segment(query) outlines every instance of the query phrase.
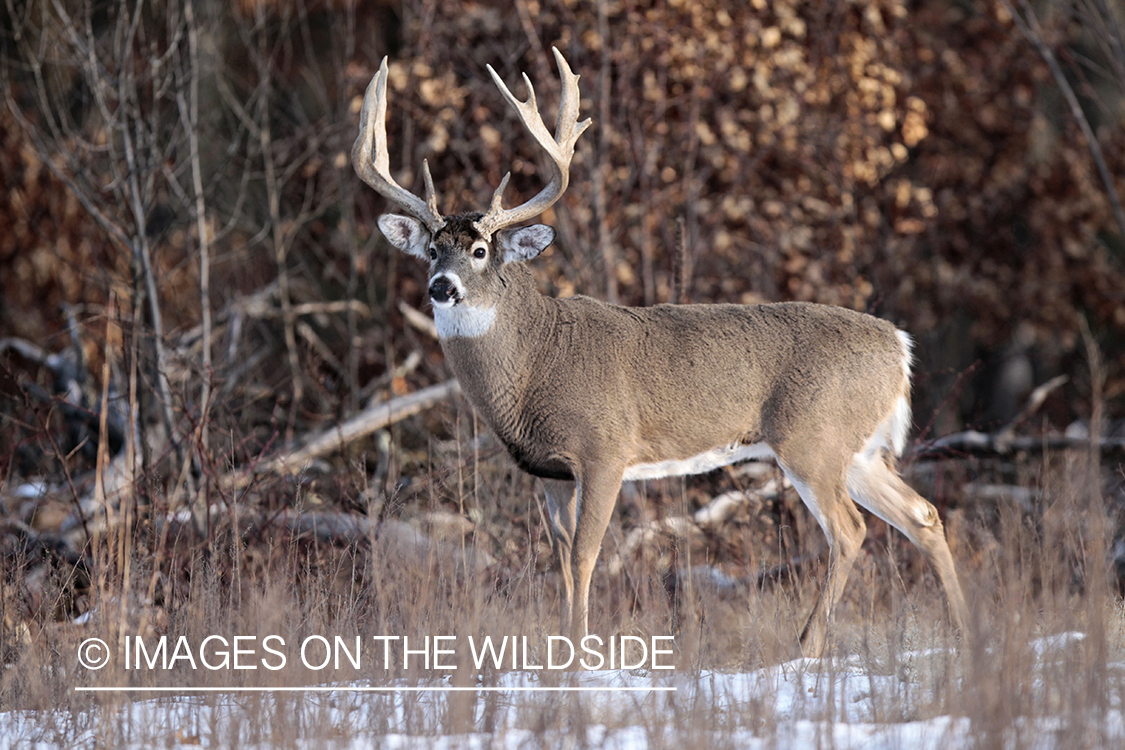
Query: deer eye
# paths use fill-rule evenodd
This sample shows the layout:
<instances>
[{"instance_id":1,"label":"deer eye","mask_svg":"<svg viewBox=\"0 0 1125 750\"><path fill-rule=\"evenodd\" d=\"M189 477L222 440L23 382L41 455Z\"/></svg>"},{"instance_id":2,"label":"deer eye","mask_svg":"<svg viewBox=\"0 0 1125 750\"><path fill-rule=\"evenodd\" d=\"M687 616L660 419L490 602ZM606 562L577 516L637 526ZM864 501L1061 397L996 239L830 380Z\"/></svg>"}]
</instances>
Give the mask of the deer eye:
<instances>
[{"instance_id":1,"label":"deer eye","mask_svg":"<svg viewBox=\"0 0 1125 750\"><path fill-rule=\"evenodd\" d=\"M437 253L435 248L431 247L429 250L429 256L431 260L436 260L437 258Z\"/></svg>"},{"instance_id":2,"label":"deer eye","mask_svg":"<svg viewBox=\"0 0 1125 750\"><path fill-rule=\"evenodd\" d=\"M473 248L473 257L477 259L482 259L486 257L487 251L484 246L477 246Z\"/></svg>"}]
</instances>

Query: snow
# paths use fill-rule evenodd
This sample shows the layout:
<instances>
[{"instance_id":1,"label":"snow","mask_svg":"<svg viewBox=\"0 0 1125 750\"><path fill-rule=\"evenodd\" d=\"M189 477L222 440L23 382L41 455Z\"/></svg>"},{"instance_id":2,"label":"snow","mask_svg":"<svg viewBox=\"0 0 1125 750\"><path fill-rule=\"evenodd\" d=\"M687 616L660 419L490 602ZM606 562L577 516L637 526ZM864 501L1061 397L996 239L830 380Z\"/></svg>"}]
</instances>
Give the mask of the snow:
<instances>
[{"instance_id":1,"label":"snow","mask_svg":"<svg viewBox=\"0 0 1125 750\"><path fill-rule=\"evenodd\" d=\"M533 671L499 672L491 684L464 687L440 680L372 684L362 682L252 693L229 691L159 696L117 694L99 707L72 710L0 712L0 749L37 750L67 747L172 747L319 748L358 749L378 745L390 748L515 748L569 744L631 750L685 743L750 748L928 749L957 750L980 744L970 717L945 715L925 716L926 706L943 705L931 692L942 680L920 679L939 663L957 661L941 648L898 654L894 669L871 667L872 660L854 657L832 661L800 659L747 672L657 672L612 670L554 675L549 686ZM1004 732L1003 746L1030 749L1065 747L1076 729L1074 716L1019 717ZM1088 718L1081 730L1099 739L1093 745L1125 747L1125 724L1120 705ZM1083 633L1066 632L1033 641L1029 650L1043 660L1083 641ZM458 730L452 715L460 709L473 720ZM1039 675L1032 692L1050 688Z\"/></svg>"}]
</instances>

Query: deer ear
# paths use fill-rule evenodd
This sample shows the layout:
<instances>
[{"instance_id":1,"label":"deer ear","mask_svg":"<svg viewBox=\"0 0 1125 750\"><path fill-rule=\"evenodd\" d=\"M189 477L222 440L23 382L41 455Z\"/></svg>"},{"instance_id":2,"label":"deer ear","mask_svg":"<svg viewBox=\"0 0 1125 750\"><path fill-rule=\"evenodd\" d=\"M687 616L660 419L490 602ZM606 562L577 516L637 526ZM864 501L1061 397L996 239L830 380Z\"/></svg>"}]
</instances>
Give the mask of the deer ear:
<instances>
[{"instance_id":1,"label":"deer ear","mask_svg":"<svg viewBox=\"0 0 1125 750\"><path fill-rule=\"evenodd\" d=\"M500 231L497 236L497 243L502 252L502 258L504 263L527 261L537 256L551 244L555 237L555 230L548 226L542 224Z\"/></svg>"},{"instance_id":2,"label":"deer ear","mask_svg":"<svg viewBox=\"0 0 1125 750\"><path fill-rule=\"evenodd\" d=\"M428 260L427 246L429 242L429 234L421 222L411 217L392 214L386 214L379 217L378 224L381 231L392 245L401 251L418 257L424 260Z\"/></svg>"}]
</instances>

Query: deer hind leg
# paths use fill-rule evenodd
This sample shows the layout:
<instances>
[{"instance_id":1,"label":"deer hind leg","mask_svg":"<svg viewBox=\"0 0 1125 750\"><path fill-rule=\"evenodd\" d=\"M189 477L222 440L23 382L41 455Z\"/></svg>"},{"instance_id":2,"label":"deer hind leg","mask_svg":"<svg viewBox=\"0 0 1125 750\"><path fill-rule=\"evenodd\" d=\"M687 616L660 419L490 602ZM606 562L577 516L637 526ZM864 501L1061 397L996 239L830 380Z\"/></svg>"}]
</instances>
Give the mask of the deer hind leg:
<instances>
[{"instance_id":1,"label":"deer hind leg","mask_svg":"<svg viewBox=\"0 0 1125 750\"><path fill-rule=\"evenodd\" d=\"M575 586L575 597L568 635L577 641L588 635L589 593L593 571L622 483L623 467L610 467L602 465L588 468L579 478L576 496L577 515L574 535L572 568Z\"/></svg>"},{"instance_id":2,"label":"deer hind leg","mask_svg":"<svg viewBox=\"0 0 1125 750\"><path fill-rule=\"evenodd\" d=\"M824 466L805 467L782 462L781 467L826 535L830 550L830 556L827 582L818 597L800 636L802 650L805 656L816 658L821 656L827 644L828 632L834 609L841 596L851 569L860 552L866 531L864 519L845 490L842 469L837 470Z\"/></svg>"},{"instance_id":3,"label":"deer hind leg","mask_svg":"<svg viewBox=\"0 0 1125 750\"><path fill-rule=\"evenodd\" d=\"M934 569L945 593L951 616L958 628L964 631L967 615L966 604L939 516L934 506L909 487L887 462L888 458L879 452L869 453L865 451L855 456L847 472L847 489L855 501L899 530L918 547Z\"/></svg>"},{"instance_id":4,"label":"deer hind leg","mask_svg":"<svg viewBox=\"0 0 1125 750\"><path fill-rule=\"evenodd\" d=\"M571 621L574 598L574 579L572 565L572 551L576 526L577 494L575 481L544 480L547 507L551 528L552 547L555 555L561 581L560 634L569 634L571 629Z\"/></svg>"}]
</instances>

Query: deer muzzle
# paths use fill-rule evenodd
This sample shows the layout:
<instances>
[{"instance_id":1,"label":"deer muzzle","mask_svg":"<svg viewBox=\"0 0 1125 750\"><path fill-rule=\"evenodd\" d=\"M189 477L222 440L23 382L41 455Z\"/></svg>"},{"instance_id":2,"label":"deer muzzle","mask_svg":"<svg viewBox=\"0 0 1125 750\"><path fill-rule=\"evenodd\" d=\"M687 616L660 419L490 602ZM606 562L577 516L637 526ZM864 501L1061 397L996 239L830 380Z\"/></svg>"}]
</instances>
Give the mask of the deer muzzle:
<instances>
[{"instance_id":1,"label":"deer muzzle","mask_svg":"<svg viewBox=\"0 0 1125 750\"><path fill-rule=\"evenodd\" d=\"M457 281L446 274L439 274L432 279L429 286L429 293L432 303L439 307L450 307L461 301L462 295Z\"/></svg>"}]
</instances>

